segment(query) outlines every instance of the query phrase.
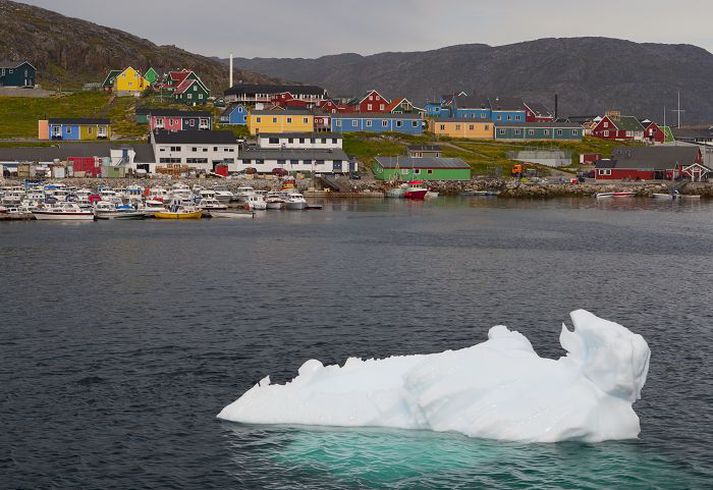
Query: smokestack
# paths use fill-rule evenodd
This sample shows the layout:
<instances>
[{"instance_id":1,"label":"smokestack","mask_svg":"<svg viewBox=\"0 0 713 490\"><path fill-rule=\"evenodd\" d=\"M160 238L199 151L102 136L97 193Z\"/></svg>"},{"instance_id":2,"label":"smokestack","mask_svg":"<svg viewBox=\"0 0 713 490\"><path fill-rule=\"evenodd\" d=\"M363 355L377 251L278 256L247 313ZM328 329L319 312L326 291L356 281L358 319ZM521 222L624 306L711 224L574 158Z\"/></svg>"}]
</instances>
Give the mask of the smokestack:
<instances>
[{"instance_id":1,"label":"smokestack","mask_svg":"<svg viewBox=\"0 0 713 490\"><path fill-rule=\"evenodd\" d=\"M555 114L554 112L555 120L558 120L558 94L555 94L554 96L554 100L555 108L554 106Z\"/></svg>"},{"instance_id":2,"label":"smokestack","mask_svg":"<svg viewBox=\"0 0 713 490\"><path fill-rule=\"evenodd\" d=\"M229 80L230 82L229 87L232 87L233 85L233 70L234 72L233 65L233 55L231 52L230 57L230 71Z\"/></svg>"}]
</instances>

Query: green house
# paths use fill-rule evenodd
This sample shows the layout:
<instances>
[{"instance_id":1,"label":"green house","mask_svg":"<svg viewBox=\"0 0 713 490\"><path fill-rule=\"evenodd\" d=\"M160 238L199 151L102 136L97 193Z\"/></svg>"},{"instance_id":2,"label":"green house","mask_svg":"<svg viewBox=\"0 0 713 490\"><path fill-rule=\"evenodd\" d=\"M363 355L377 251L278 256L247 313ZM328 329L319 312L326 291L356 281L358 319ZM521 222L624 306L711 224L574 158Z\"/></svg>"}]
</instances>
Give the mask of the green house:
<instances>
[{"instance_id":1,"label":"green house","mask_svg":"<svg viewBox=\"0 0 713 490\"><path fill-rule=\"evenodd\" d=\"M505 123L495 122L495 140L546 140L569 141L577 141L582 139L584 134L584 129L580 124L569 122L539 122L517 123Z\"/></svg>"},{"instance_id":2,"label":"green house","mask_svg":"<svg viewBox=\"0 0 713 490\"><path fill-rule=\"evenodd\" d=\"M210 91L199 78L195 79L187 78L176 88L173 95L176 102L192 105L206 104L210 95Z\"/></svg>"},{"instance_id":3,"label":"green house","mask_svg":"<svg viewBox=\"0 0 713 490\"><path fill-rule=\"evenodd\" d=\"M373 169L376 178L383 181L394 180L427 180L460 181L471 179L471 167L460 158L428 157L419 158L404 156L397 157L376 157Z\"/></svg>"},{"instance_id":4,"label":"green house","mask_svg":"<svg viewBox=\"0 0 713 490\"><path fill-rule=\"evenodd\" d=\"M123 70L110 70L101 85L102 89L109 91L112 90L115 81L117 76L121 74Z\"/></svg>"},{"instance_id":5,"label":"green house","mask_svg":"<svg viewBox=\"0 0 713 490\"><path fill-rule=\"evenodd\" d=\"M160 78L158 73L152 68L154 67L150 67L146 72L143 77L153 86L159 79Z\"/></svg>"}]
</instances>

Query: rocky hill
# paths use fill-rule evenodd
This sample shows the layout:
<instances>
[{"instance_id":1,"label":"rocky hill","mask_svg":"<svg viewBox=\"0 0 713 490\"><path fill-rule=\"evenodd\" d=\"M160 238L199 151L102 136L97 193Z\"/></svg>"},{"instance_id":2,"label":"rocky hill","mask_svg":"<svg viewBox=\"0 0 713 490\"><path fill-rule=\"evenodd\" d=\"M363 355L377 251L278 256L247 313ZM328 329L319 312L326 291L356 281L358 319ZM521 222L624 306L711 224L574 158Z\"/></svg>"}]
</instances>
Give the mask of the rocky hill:
<instances>
[{"instance_id":1,"label":"rocky hill","mask_svg":"<svg viewBox=\"0 0 713 490\"><path fill-rule=\"evenodd\" d=\"M0 0L0 60L28 59L38 70L38 83L44 86L78 87L87 82L101 82L109 69L116 69L128 66L143 69L153 66L159 72L182 67L190 68L197 72L215 94L220 94L228 84L228 71L225 65L213 59L191 53L173 46L159 46L149 41L119 30L106 27L82 20L64 16L48 10L7 0ZM236 70L235 78L257 83L271 83L271 78L253 72Z\"/></svg>"},{"instance_id":2,"label":"rocky hill","mask_svg":"<svg viewBox=\"0 0 713 490\"><path fill-rule=\"evenodd\" d=\"M496 47L480 44L459 45L425 52L389 52L367 56L349 53L312 59L237 59L237 66L276 77L323 85L334 95L359 93L370 88L378 88L388 97L404 94L420 104L438 95L462 89L485 95L520 95L552 106L555 93L559 94L560 114L573 115L601 113L609 109L657 119L663 119L664 104L669 110L675 107L677 90L681 90L685 124L713 121L713 54L696 46L641 43L605 38L551 38ZM668 112L667 116L673 121L674 113Z\"/></svg>"}]
</instances>

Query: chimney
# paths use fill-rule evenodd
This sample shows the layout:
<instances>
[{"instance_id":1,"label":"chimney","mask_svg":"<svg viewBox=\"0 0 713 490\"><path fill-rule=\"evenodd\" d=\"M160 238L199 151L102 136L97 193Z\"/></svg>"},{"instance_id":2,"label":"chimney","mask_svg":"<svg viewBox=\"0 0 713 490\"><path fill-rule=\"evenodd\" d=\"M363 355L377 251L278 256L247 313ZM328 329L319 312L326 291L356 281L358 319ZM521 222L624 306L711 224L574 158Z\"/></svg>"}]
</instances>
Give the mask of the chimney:
<instances>
[{"instance_id":1,"label":"chimney","mask_svg":"<svg viewBox=\"0 0 713 490\"><path fill-rule=\"evenodd\" d=\"M555 104L554 111L554 116L555 120L558 120L558 95L559 94L555 93L554 98L554 106Z\"/></svg>"},{"instance_id":2,"label":"chimney","mask_svg":"<svg viewBox=\"0 0 713 490\"><path fill-rule=\"evenodd\" d=\"M233 87L233 71L234 73L233 66L233 55L231 52L230 57L230 66L229 83L229 87Z\"/></svg>"}]
</instances>

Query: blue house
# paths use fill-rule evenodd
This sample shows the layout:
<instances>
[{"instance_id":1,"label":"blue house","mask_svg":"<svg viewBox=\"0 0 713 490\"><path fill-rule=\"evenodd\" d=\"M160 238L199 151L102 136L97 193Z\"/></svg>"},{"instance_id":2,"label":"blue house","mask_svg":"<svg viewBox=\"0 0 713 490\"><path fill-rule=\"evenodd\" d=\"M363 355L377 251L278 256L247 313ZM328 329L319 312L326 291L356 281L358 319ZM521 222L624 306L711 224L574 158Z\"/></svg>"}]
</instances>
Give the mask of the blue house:
<instances>
[{"instance_id":1,"label":"blue house","mask_svg":"<svg viewBox=\"0 0 713 490\"><path fill-rule=\"evenodd\" d=\"M548 140L571 141L581 141L584 135L584 130L581 124L564 121L553 121L551 122L505 123L496 122L494 136L496 140Z\"/></svg>"},{"instance_id":2,"label":"blue house","mask_svg":"<svg viewBox=\"0 0 713 490\"><path fill-rule=\"evenodd\" d=\"M81 118L59 119L56 118L46 121L47 125L46 138L53 140L68 140L73 141L86 140L111 139L111 124L109 119L97 118ZM45 121L40 121L41 126ZM41 128L41 133L46 133ZM44 137L39 138L44 140Z\"/></svg>"},{"instance_id":3,"label":"blue house","mask_svg":"<svg viewBox=\"0 0 713 490\"><path fill-rule=\"evenodd\" d=\"M352 132L371 132L375 133L390 132L396 132L405 134L418 135L423 133L424 121L416 114L363 113L337 113L331 115L331 131L335 133Z\"/></svg>"},{"instance_id":4,"label":"blue house","mask_svg":"<svg viewBox=\"0 0 713 490\"><path fill-rule=\"evenodd\" d=\"M521 98L505 98L497 97L493 99L490 99L491 119L492 121L497 123L501 122L508 123L522 123L526 122L526 109Z\"/></svg>"},{"instance_id":5,"label":"blue house","mask_svg":"<svg viewBox=\"0 0 713 490\"><path fill-rule=\"evenodd\" d=\"M429 102L425 104L426 118L450 118L450 108L446 107L440 102Z\"/></svg>"},{"instance_id":6,"label":"blue house","mask_svg":"<svg viewBox=\"0 0 713 490\"><path fill-rule=\"evenodd\" d=\"M456 119L474 119L482 121L487 121L491 120L491 105L489 99L485 98L481 98L474 96L456 96L450 101L452 117Z\"/></svg>"},{"instance_id":7,"label":"blue house","mask_svg":"<svg viewBox=\"0 0 713 490\"><path fill-rule=\"evenodd\" d=\"M236 125L247 125L248 108L243 104L230 104L223 112L220 117L220 121L225 124Z\"/></svg>"}]
</instances>

